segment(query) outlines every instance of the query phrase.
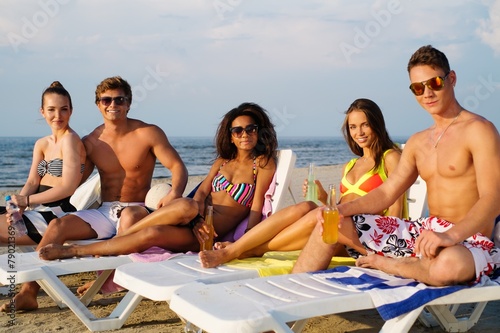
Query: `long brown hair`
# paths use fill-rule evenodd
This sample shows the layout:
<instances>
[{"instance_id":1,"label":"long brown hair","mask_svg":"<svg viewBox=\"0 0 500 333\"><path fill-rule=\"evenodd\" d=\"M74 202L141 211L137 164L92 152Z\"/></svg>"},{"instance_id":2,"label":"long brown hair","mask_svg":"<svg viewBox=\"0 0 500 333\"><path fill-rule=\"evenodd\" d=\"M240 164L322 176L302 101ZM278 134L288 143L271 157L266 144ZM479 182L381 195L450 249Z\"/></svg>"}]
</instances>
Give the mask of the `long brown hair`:
<instances>
[{"instance_id":1,"label":"long brown hair","mask_svg":"<svg viewBox=\"0 0 500 333\"><path fill-rule=\"evenodd\" d=\"M363 156L363 150L350 135L348 118L350 113L354 111L360 111L365 114L369 125L375 135L375 139L370 147L373 152L373 154L375 161L375 165L373 169L376 170L381 164L384 152L389 149L394 149L401 152L401 150L392 140L389 135L385 125L385 121L381 110L376 103L369 99L360 98L354 101L345 113L345 117L342 128L343 135L351 151L356 155Z\"/></svg>"}]
</instances>

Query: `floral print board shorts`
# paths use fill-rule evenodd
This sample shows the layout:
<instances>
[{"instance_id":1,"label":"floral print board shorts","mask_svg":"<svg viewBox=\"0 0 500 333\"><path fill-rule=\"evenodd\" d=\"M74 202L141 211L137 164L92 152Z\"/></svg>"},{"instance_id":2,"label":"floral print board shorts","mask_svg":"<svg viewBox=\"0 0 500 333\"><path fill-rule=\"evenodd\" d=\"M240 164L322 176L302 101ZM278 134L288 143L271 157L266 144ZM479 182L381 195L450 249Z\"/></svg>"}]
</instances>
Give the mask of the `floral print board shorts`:
<instances>
[{"instance_id":1,"label":"floral print board shorts","mask_svg":"<svg viewBox=\"0 0 500 333\"><path fill-rule=\"evenodd\" d=\"M437 232L444 232L451 228L453 224L445 220L434 217L423 217L413 221L389 216L371 215L356 215L352 217L360 242L369 254L377 254L392 258L405 257L416 257L417 255L414 250L416 239L420 234L421 230L429 230ZM489 275L493 273L495 269L500 267L500 249L495 247L494 242L484 235L477 233L460 243L464 246L472 253L475 263L476 277L479 279L481 275ZM348 247L349 256L356 258L360 256L358 252Z\"/></svg>"}]
</instances>

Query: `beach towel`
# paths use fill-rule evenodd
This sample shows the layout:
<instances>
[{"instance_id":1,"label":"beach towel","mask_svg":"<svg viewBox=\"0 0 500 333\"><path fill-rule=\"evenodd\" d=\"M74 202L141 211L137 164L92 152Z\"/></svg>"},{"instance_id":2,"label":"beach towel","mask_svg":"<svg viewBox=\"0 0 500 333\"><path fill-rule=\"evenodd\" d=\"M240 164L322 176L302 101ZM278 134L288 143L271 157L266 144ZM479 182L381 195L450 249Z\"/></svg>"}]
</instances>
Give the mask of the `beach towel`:
<instances>
[{"instance_id":1,"label":"beach towel","mask_svg":"<svg viewBox=\"0 0 500 333\"><path fill-rule=\"evenodd\" d=\"M314 275L320 279L324 279L339 285L348 290L368 292L379 313L384 320L389 320L401 315L409 312L435 299L466 288L480 287L487 285L500 285L500 280L498 277L499 269L494 277L483 276L479 282L472 285L459 285L440 287L435 287L429 286L412 279L407 279L387 274L378 270L365 268L344 266L324 271L309 273Z\"/></svg>"},{"instance_id":2,"label":"beach towel","mask_svg":"<svg viewBox=\"0 0 500 333\"><path fill-rule=\"evenodd\" d=\"M299 249L295 251L271 251L266 253L261 257L256 257L241 259L234 259L224 265L232 268L257 270L260 277L263 277L275 275L290 274L295 263L301 251ZM332 268L338 266L355 265L355 259L348 257L332 257L331 261L328 268Z\"/></svg>"},{"instance_id":3,"label":"beach towel","mask_svg":"<svg viewBox=\"0 0 500 333\"><path fill-rule=\"evenodd\" d=\"M157 262L171 259L181 255L190 254L197 254L193 252L181 253L175 253L164 249L159 247L152 247L147 250L143 252L130 254L129 256L133 262ZM126 289L117 284L113 281L114 275L114 270L101 287L100 291L103 295L107 295L125 290ZM101 275L101 270L96 273Z\"/></svg>"}]
</instances>

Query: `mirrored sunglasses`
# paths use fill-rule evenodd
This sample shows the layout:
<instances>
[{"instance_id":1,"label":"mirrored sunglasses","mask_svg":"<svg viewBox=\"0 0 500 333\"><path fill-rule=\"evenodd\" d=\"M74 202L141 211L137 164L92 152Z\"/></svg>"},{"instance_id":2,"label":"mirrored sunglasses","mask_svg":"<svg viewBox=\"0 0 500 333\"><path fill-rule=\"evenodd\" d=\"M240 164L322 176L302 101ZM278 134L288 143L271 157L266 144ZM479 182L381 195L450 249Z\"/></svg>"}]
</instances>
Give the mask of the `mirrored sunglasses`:
<instances>
[{"instance_id":1,"label":"mirrored sunglasses","mask_svg":"<svg viewBox=\"0 0 500 333\"><path fill-rule=\"evenodd\" d=\"M417 96L421 96L424 92L426 87L434 91L438 91L442 89L443 89L445 81L450 72L448 72L444 77L438 76L429 79L425 81L411 83L409 87L412 92Z\"/></svg>"},{"instance_id":2,"label":"mirrored sunglasses","mask_svg":"<svg viewBox=\"0 0 500 333\"><path fill-rule=\"evenodd\" d=\"M231 132L233 136L235 136L239 138L242 137L244 131L245 132L249 135L256 133L258 129L258 125L254 124L250 124L252 125L249 125L244 128L240 126L230 128L230 132Z\"/></svg>"},{"instance_id":3,"label":"mirrored sunglasses","mask_svg":"<svg viewBox=\"0 0 500 333\"><path fill-rule=\"evenodd\" d=\"M117 105L119 106L124 105L128 98L123 96L119 96L117 97L102 97L98 100L105 106L109 106L113 102Z\"/></svg>"}]
</instances>

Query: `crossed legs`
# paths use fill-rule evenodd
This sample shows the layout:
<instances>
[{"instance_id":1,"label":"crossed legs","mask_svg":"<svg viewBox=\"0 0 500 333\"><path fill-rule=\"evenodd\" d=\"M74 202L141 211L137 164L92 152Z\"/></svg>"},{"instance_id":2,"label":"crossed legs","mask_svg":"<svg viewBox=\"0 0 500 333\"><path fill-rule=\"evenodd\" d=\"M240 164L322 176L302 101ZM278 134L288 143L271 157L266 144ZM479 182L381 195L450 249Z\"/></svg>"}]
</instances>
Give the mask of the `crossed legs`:
<instances>
[{"instance_id":1,"label":"crossed legs","mask_svg":"<svg viewBox=\"0 0 500 333\"><path fill-rule=\"evenodd\" d=\"M387 273L413 279L434 286L451 285L473 281L476 275L474 259L471 252L464 246L458 245L442 248L435 258L419 258L415 257L393 258L373 254L369 255L359 241L351 218L344 218L339 229L339 240L337 244L330 245L323 242L321 236L322 224L318 223L302 251L292 271L294 273L322 270L327 268L331 258L342 244L350 246L363 255L356 262L356 266L378 269Z\"/></svg>"}]
</instances>

